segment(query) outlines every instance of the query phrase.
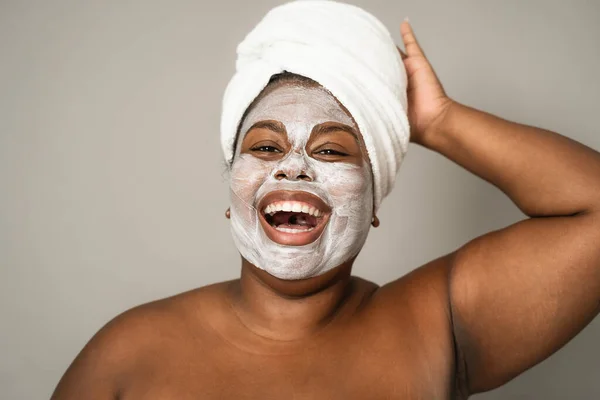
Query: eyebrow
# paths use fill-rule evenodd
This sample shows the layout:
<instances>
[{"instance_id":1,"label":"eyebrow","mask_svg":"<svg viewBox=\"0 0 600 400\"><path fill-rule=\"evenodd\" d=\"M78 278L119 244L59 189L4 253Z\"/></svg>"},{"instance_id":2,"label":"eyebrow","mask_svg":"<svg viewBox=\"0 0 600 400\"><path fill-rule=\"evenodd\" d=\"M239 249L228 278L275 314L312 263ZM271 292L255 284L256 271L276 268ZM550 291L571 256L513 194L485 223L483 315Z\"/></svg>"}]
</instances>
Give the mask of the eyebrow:
<instances>
[{"instance_id":1,"label":"eyebrow","mask_svg":"<svg viewBox=\"0 0 600 400\"><path fill-rule=\"evenodd\" d=\"M281 123L277 121L267 120L263 121L256 122L246 131L249 132L254 129L267 129L272 131L276 133L285 135L287 134L285 126Z\"/></svg>"},{"instance_id":2,"label":"eyebrow","mask_svg":"<svg viewBox=\"0 0 600 400\"><path fill-rule=\"evenodd\" d=\"M320 124L314 127L311 133L311 137L312 135L316 136L328 133L339 131L343 131L348 133L352 135L357 142L360 143L358 136L355 130L351 127L347 125L339 123L330 124L330 123L326 125Z\"/></svg>"}]
</instances>

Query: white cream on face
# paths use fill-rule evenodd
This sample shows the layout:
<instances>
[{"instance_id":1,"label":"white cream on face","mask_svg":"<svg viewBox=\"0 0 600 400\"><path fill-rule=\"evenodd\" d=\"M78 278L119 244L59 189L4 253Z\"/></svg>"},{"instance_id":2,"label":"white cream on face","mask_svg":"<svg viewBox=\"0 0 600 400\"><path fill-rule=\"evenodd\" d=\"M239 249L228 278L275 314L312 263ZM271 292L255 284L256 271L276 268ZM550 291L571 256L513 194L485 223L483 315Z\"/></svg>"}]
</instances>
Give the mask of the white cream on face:
<instances>
[{"instance_id":1,"label":"white cream on face","mask_svg":"<svg viewBox=\"0 0 600 400\"><path fill-rule=\"evenodd\" d=\"M370 165L363 157L361 166L345 162L331 162L319 161L307 154L306 146L315 125L327 122L338 122L352 127L359 132L352 119L348 116L329 92L322 88L316 87L309 88L289 85L283 85L274 89L262 98L249 113L241 126L239 144L249 129L256 122L267 120L279 121L285 126L291 150L277 161L266 161L248 153L240 154L241 145L238 145L231 171L230 193L231 201L231 229L235 244L243 257L257 267L280 279L303 279L320 275L347 261L358 254L366 239L371 222L373 206L373 185ZM333 209L328 223L318 240L303 246L286 246L275 242L268 238L260 223L260 211L256 207L262 197L275 190L304 191L318 196ZM279 170L291 178L279 180L274 177ZM301 174L309 175L311 181L292 179Z\"/></svg>"}]
</instances>

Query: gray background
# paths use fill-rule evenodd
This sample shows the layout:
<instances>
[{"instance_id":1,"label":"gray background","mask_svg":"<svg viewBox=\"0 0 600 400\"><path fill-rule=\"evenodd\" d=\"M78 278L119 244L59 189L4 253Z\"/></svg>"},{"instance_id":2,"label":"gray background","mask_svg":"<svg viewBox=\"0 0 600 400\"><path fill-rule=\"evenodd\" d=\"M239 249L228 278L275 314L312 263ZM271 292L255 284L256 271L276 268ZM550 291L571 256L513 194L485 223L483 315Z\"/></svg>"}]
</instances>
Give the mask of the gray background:
<instances>
[{"instance_id":1,"label":"gray background","mask_svg":"<svg viewBox=\"0 0 600 400\"><path fill-rule=\"evenodd\" d=\"M239 262L223 213L228 205L226 176L219 144L219 121L221 94L234 69L235 46L267 10L281 1L67 1L3 1L0 8L0 399L47 399L64 370L89 338L109 319L134 305L239 275ZM600 102L600 2L494 1L353 0L380 18L399 41L398 24L407 15L449 94L457 100L510 119L552 129L599 150L598 109ZM523 216L501 192L434 153L412 145L392 195L383 203L380 229L373 230L355 268L356 274L383 284L485 232L512 223ZM600 399L600 323L598 319L564 349L504 387L476 399Z\"/></svg>"}]
</instances>

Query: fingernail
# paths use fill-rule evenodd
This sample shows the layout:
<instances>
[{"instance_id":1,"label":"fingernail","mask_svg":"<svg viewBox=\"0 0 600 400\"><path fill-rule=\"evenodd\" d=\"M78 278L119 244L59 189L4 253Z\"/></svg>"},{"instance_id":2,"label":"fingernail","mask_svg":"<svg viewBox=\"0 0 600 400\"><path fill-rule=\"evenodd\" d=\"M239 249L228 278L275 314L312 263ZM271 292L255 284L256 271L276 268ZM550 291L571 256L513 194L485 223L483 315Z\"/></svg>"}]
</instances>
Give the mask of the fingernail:
<instances>
[{"instance_id":1,"label":"fingernail","mask_svg":"<svg viewBox=\"0 0 600 400\"><path fill-rule=\"evenodd\" d=\"M404 21L410 23L409 19L410 18L406 17L405 16Z\"/></svg>"}]
</instances>

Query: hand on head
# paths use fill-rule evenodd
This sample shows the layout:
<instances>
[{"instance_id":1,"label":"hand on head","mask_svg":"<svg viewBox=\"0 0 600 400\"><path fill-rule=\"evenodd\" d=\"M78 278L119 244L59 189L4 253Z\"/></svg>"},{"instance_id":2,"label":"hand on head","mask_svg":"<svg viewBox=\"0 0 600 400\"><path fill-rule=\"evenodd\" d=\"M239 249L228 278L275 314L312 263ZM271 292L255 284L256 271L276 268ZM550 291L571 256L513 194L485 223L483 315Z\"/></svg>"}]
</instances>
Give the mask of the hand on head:
<instances>
[{"instance_id":1,"label":"hand on head","mask_svg":"<svg viewBox=\"0 0 600 400\"><path fill-rule=\"evenodd\" d=\"M431 133L436 125L442 118L452 101L446 94L443 87L417 41L410 23L406 20L401 23L400 30L406 53L398 48L405 66L408 80L407 94L408 98L408 117L411 128L411 142L421 143L425 135Z\"/></svg>"}]
</instances>

